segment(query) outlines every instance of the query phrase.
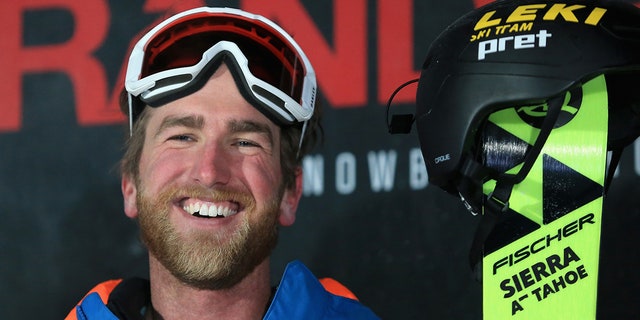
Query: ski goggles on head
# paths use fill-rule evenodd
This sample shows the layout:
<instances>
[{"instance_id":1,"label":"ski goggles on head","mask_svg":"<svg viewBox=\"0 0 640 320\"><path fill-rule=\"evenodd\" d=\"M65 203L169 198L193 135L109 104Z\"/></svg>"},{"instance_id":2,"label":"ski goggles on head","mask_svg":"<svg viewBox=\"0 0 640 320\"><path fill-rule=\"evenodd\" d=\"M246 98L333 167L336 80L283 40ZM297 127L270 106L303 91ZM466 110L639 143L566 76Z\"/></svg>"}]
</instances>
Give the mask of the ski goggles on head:
<instances>
[{"instance_id":1,"label":"ski goggles on head","mask_svg":"<svg viewBox=\"0 0 640 320\"><path fill-rule=\"evenodd\" d=\"M281 28L266 18L230 8L196 8L176 15L164 21L142 37L133 48L126 73L125 85L129 100L129 120L131 128L145 105L157 107L192 93L200 89L221 63L226 62L243 96L265 115L279 125L288 125L309 120L313 114L316 90L315 73L308 59L293 39Z\"/></svg>"}]
</instances>

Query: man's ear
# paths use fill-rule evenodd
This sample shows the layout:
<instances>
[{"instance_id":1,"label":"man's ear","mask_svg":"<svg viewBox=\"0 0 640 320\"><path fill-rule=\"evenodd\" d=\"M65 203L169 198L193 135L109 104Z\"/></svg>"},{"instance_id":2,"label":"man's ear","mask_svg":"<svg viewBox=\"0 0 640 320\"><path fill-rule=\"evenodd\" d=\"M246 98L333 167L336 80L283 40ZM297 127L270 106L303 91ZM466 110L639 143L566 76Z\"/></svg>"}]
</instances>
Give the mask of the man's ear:
<instances>
[{"instance_id":1,"label":"man's ear","mask_svg":"<svg viewBox=\"0 0 640 320\"><path fill-rule=\"evenodd\" d=\"M123 196L124 202L124 210L126 215L130 218L136 218L138 214L137 204L136 200L137 194L137 190L135 182L135 179L124 173L121 178L121 188Z\"/></svg>"},{"instance_id":2,"label":"man's ear","mask_svg":"<svg viewBox=\"0 0 640 320\"><path fill-rule=\"evenodd\" d=\"M286 189L283 196L281 204L280 209L279 221L282 226L288 226L292 225L295 221L297 208L302 194L303 188L303 176L301 167L297 167L295 175L295 186L291 189Z\"/></svg>"}]
</instances>

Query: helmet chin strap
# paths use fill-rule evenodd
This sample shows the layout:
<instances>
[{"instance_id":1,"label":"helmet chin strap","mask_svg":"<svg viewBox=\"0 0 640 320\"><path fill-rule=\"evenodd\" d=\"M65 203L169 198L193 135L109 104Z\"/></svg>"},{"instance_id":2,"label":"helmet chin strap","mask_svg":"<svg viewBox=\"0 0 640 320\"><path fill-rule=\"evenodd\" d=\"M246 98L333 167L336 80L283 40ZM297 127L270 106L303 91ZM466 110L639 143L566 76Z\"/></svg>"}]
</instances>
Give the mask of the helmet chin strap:
<instances>
[{"instance_id":1,"label":"helmet chin strap","mask_svg":"<svg viewBox=\"0 0 640 320\"><path fill-rule=\"evenodd\" d=\"M497 223L509 209L509 199L514 186L523 181L533 166L549 136L558 118L564 102L564 94L548 100L548 110L540 128L540 132L537 137L535 142L525 155L522 166L517 174L498 173L491 169L485 167L468 155L461 170L462 176L459 188L460 196L467 207L473 214L482 213L480 222L476 230L469 254L469 262L472 269L479 279L481 274L481 265L484 244ZM492 179L496 181L494 189L486 198L483 204L482 183L488 179Z\"/></svg>"}]
</instances>

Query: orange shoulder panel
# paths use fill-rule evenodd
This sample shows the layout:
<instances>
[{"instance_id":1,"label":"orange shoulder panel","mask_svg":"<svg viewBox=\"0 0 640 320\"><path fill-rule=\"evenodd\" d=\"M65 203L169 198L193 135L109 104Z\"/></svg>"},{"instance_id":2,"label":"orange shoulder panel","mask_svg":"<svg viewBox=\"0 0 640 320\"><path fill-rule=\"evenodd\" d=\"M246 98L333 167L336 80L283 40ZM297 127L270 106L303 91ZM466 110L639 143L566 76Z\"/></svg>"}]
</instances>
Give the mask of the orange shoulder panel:
<instances>
[{"instance_id":1,"label":"orange shoulder panel","mask_svg":"<svg viewBox=\"0 0 640 320\"><path fill-rule=\"evenodd\" d=\"M102 300L105 305L108 301L108 297L113 290L123 279L117 279L115 280L109 280L101 283L97 285L86 294L85 297L90 294L94 292L98 293ZM69 313L65 319L66 320L77 320L76 311L75 306ZM79 301L78 305L81 303Z\"/></svg>"},{"instance_id":2,"label":"orange shoulder panel","mask_svg":"<svg viewBox=\"0 0 640 320\"><path fill-rule=\"evenodd\" d=\"M339 282L331 278L320 278L319 281L327 291L335 295L341 296L347 298L358 301L358 299L355 294L354 294L346 287Z\"/></svg>"}]
</instances>

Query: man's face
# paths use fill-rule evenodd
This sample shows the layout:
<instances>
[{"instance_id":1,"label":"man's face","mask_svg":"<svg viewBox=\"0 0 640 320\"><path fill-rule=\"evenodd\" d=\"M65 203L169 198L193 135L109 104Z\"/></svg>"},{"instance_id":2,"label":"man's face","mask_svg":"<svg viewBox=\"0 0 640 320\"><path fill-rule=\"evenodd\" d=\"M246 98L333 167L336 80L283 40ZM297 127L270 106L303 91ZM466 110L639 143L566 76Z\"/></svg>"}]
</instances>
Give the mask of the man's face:
<instances>
[{"instance_id":1,"label":"man's face","mask_svg":"<svg viewBox=\"0 0 640 320\"><path fill-rule=\"evenodd\" d=\"M125 210L128 216L139 218L143 239L151 254L178 279L195 287L213 289L227 288L237 283L269 255L276 243L278 221L285 226L293 223L300 193L283 189L280 159L280 129L251 105L241 96L227 67L223 64L201 90L150 111L137 179L123 176L123 191L125 198Z\"/></svg>"}]
</instances>

